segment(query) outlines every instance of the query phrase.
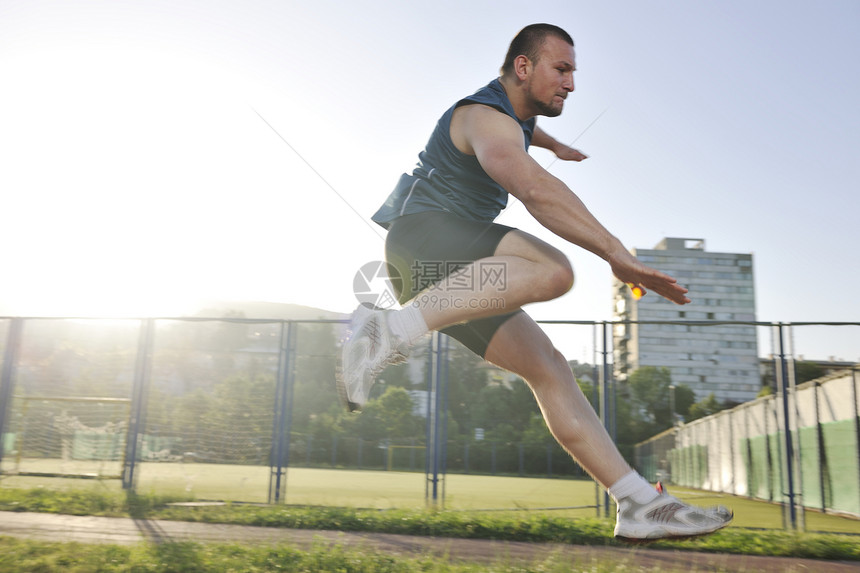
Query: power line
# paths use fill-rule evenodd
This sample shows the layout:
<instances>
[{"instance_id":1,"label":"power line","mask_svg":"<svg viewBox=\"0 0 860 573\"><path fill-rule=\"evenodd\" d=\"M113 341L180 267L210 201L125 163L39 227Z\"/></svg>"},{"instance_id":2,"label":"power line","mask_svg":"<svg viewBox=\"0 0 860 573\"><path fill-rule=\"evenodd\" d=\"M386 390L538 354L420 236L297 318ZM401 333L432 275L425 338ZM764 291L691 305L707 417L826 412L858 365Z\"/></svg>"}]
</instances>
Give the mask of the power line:
<instances>
[{"instance_id":1,"label":"power line","mask_svg":"<svg viewBox=\"0 0 860 573\"><path fill-rule=\"evenodd\" d=\"M329 189L363 221L379 238L384 240L383 236L376 227L348 202L344 196L336 190L334 186L328 182L318 170L300 153L287 139L282 136L280 132L255 109L252 106L253 111L290 149L295 155L305 163L308 167L321 181L327 185Z\"/></svg>"},{"instance_id":2,"label":"power line","mask_svg":"<svg viewBox=\"0 0 860 573\"><path fill-rule=\"evenodd\" d=\"M570 147L578 141L598 120L608 111L609 107L607 107L599 114L595 118L592 122L588 124L582 132L572 141L567 145ZM560 159L556 157L544 168L548 171L551 166Z\"/></svg>"}]
</instances>

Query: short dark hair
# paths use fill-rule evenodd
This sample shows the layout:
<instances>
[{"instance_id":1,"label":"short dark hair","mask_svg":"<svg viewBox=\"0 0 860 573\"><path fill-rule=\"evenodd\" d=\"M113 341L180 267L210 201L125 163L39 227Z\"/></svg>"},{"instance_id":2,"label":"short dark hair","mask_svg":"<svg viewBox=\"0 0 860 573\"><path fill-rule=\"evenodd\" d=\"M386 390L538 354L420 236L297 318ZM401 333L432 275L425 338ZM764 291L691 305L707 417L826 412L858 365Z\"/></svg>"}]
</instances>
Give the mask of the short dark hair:
<instances>
[{"instance_id":1,"label":"short dark hair","mask_svg":"<svg viewBox=\"0 0 860 573\"><path fill-rule=\"evenodd\" d=\"M530 25L524 28L515 36L510 45L501 70L502 75L513 72L514 61L519 55L523 55L533 62L537 61L542 46L547 36L554 36L573 46L574 42L570 35L560 27L550 24L541 23Z\"/></svg>"}]
</instances>

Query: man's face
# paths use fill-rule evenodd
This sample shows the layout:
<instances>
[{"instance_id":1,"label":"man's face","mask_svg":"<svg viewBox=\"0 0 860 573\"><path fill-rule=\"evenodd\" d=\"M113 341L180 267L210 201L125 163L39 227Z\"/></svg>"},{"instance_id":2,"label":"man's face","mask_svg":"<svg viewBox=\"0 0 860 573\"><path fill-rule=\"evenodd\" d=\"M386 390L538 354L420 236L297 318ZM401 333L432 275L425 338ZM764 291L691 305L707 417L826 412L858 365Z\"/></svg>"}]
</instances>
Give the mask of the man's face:
<instances>
[{"instance_id":1,"label":"man's face","mask_svg":"<svg viewBox=\"0 0 860 573\"><path fill-rule=\"evenodd\" d=\"M532 71L528 79L527 92L535 109L542 115L552 117L560 115L567 95L574 90L573 72L575 71L575 56L573 47L555 36L547 36L536 63L533 62Z\"/></svg>"}]
</instances>

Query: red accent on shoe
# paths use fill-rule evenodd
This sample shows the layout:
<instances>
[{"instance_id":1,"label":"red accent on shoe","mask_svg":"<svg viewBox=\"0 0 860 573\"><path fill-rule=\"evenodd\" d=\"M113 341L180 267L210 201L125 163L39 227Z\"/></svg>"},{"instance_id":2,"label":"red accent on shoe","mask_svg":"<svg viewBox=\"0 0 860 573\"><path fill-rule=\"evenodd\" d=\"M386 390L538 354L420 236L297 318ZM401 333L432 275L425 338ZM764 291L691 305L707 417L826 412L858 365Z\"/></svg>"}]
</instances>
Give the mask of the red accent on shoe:
<instances>
[{"instance_id":1,"label":"red accent on shoe","mask_svg":"<svg viewBox=\"0 0 860 573\"><path fill-rule=\"evenodd\" d=\"M666 492L662 484L662 482L658 481L656 484L656 489L658 493L662 495L662 494L666 493Z\"/></svg>"}]
</instances>

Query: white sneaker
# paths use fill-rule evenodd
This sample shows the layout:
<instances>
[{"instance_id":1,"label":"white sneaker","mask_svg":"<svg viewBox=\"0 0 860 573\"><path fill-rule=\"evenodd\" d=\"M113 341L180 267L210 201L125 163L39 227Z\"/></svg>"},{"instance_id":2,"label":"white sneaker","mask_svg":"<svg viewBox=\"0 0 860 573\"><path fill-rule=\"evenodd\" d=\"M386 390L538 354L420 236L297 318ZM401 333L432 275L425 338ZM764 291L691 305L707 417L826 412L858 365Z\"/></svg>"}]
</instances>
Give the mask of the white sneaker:
<instances>
[{"instance_id":1,"label":"white sneaker","mask_svg":"<svg viewBox=\"0 0 860 573\"><path fill-rule=\"evenodd\" d=\"M657 487L659 494L653 501L641 505L629 498L618 500L617 521L614 533L615 537L625 541L640 542L661 539L678 539L694 537L712 533L728 525L734 517L732 511L722 506L706 509L686 504L665 492L659 481Z\"/></svg>"},{"instance_id":2,"label":"white sneaker","mask_svg":"<svg viewBox=\"0 0 860 573\"><path fill-rule=\"evenodd\" d=\"M360 411L367 401L370 389L379 373L388 365L405 362L408 356L408 346L391 332L388 323L387 317L391 310L383 311L376 310L360 305L352 315L347 338L343 343L341 351L341 363L337 373L337 388L341 399L350 412Z\"/></svg>"}]
</instances>

